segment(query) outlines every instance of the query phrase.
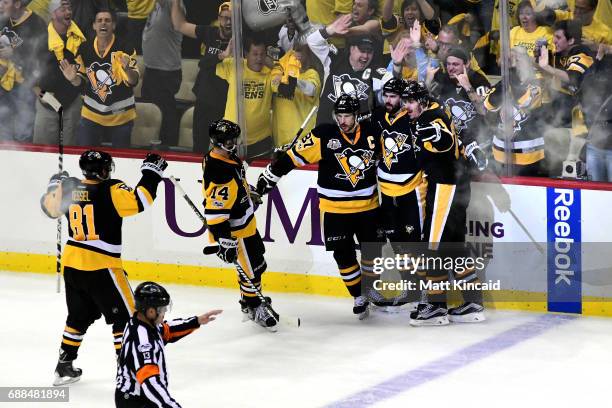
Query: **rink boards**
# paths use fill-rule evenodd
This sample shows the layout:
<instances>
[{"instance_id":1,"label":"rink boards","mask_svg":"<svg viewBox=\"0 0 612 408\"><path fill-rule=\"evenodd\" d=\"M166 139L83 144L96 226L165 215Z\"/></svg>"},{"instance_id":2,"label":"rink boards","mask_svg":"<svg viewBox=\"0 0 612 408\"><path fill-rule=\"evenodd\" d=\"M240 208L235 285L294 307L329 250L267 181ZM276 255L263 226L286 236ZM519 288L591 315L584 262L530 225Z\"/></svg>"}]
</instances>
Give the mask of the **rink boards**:
<instances>
[{"instance_id":1,"label":"rink boards","mask_svg":"<svg viewBox=\"0 0 612 408\"><path fill-rule=\"evenodd\" d=\"M545 181L546 185L501 184L494 182L473 182L466 237L473 255L487 256L486 280L500 281L501 290L487 292L487 299L497 308L605 315L612 315L612 272L610 266L612 219L608 214L612 205L612 192L586 184ZM316 171L296 169L285 178L257 211L258 228L266 244L267 272L264 279L265 290L335 296L347 296L331 254L324 251L316 191ZM207 232L193 212L175 191L171 182L166 179L159 185L157 201L146 212L124 220L123 249L124 266L131 280L150 280L217 287L236 287L236 272L226 267L214 256L203 256L202 249L208 242ZM55 273L56 222L47 218L40 209L39 202L50 175L57 171L57 153L0 150L0 168L5 176L2 205L2 228L0 232L0 270ZM172 160L165 174L175 176L198 207L202 210L201 167L199 162ZM116 152L115 156L116 170L113 176L133 187L139 181L141 158L133 158L134 152ZM70 150L76 154L65 154L64 167L72 175L79 176L78 151ZM248 169L248 179L254 185L262 167L253 166ZM64 241L67 235L64 221Z\"/></svg>"}]
</instances>

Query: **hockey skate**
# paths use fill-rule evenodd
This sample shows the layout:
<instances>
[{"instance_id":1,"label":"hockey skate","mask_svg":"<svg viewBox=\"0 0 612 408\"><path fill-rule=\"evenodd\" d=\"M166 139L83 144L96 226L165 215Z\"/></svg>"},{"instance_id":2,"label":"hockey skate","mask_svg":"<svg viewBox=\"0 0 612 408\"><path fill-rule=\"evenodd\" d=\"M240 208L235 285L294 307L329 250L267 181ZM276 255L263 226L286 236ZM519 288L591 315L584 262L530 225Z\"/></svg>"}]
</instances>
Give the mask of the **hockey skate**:
<instances>
[{"instance_id":1,"label":"hockey skate","mask_svg":"<svg viewBox=\"0 0 612 408\"><path fill-rule=\"evenodd\" d=\"M55 379L53 383L54 386L60 386L70 384L80 380L83 371L79 368L74 368L71 360L66 360L66 353L61 350L60 355L55 371Z\"/></svg>"},{"instance_id":2,"label":"hockey skate","mask_svg":"<svg viewBox=\"0 0 612 408\"><path fill-rule=\"evenodd\" d=\"M476 323L481 322L486 320L486 317L484 313L484 308L481 304L472 302L467 302L455 308L449 309L448 314L448 318L451 322L468 323Z\"/></svg>"},{"instance_id":3,"label":"hockey skate","mask_svg":"<svg viewBox=\"0 0 612 408\"><path fill-rule=\"evenodd\" d=\"M411 312L416 311L418 306L419 302L409 302L402 299L407 299L408 292L404 290L401 294L395 297L387 299L382 297L382 295L378 294L382 299L370 297L372 303L371 310L387 313L400 313L406 311Z\"/></svg>"},{"instance_id":4,"label":"hockey skate","mask_svg":"<svg viewBox=\"0 0 612 408\"><path fill-rule=\"evenodd\" d=\"M410 326L441 326L449 324L448 313L447 309L442 304L438 305L430 303L420 303L416 311L410 314Z\"/></svg>"},{"instance_id":5,"label":"hockey skate","mask_svg":"<svg viewBox=\"0 0 612 408\"><path fill-rule=\"evenodd\" d=\"M273 312L267 304L262 303L258 307L254 309L253 320L254 322L267 329L268 331L275 332L277 331L277 325L279 317L275 312Z\"/></svg>"},{"instance_id":6,"label":"hockey skate","mask_svg":"<svg viewBox=\"0 0 612 408\"><path fill-rule=\"evenodd\" d=\"M369 315L369 302L365 296L359 296L354 298L354 302L353 311L354 314L358 315L359 320L363 320L367 318Z\"/></svg>"}]
</instances>

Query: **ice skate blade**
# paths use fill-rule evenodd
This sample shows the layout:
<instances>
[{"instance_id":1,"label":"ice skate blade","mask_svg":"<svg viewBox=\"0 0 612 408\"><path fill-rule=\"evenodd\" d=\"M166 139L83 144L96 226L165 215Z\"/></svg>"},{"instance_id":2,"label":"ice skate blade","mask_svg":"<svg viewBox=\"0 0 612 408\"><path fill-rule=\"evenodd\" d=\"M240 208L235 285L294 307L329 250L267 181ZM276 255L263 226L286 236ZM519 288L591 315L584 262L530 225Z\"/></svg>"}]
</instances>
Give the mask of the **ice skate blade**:
<instances>
[{"instance_id":1,"label":"ice skate blade","mask_svg":"<svg viewBox=\"0 0 612 408\"><path fill-rule=\"evenodd\" d=\"M401 305L393 306L382 306L372 305L372 309L375 311L384 313L395 314L407 312L413 312L417 310L418 302L412 302L414 303L409 303Z\"/></svg>"},{"instance_id":2,"label":"ice skate blade","mask_svg":"<svg viewBox=\"0 0 612 408\"><path fill-rule=\"evenodd\" d=\"M410 319L410 325L415 327L426 326L444 326L449 324L449 321L448 316L441 316L437 317L425 320L414 319Z\"/></svg>"},{"instance_id":3,"label":"ice skate blade","mask_svg":"<svg viewBox=\"0 0 612 408\"><path fill-rule=\"evenodd\" d=\"M56 374L55 379L53 383L53 386L62 386L74 383L80 380L81 376L75 377L61 377Z\"/></svg>"},{"instance_id":4,"label":"ice skate blade","mask_svg":"<svg viewBox=\"0 0 612 408\"><path fill-rule=\"evenodd\" d=\"M462 315L454 315L448 314L448 318L450 322L459 323L479 323L485 321L486 319L484 312L475 312L470 314Z\"/></svg>"},{"instance_id":5,"label":"ice skate blade","mask_svg":"<svg viewBox=\"0 0 612 408\"><path fill-rule=\"evenodd\" d=\"M359 320L364 320L368 318L370 314L370 311L368 307L364 312L359 314L358 317Z\"/></svg>"}]
</instances>

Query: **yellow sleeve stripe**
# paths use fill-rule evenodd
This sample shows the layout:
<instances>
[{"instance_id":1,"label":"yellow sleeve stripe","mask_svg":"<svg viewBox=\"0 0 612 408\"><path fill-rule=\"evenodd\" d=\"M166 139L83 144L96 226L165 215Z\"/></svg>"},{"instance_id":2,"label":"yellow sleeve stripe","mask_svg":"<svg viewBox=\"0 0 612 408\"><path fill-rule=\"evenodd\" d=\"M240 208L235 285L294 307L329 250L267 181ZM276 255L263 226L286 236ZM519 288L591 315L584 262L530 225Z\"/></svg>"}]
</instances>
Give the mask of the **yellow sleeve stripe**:
<instances>
[{"instance_id":1,"label":"yellow sleeve stripe","mask_svg":"<svg viewBox=\"0 0 612 408\"><path fill-rule=\"evenodd\" d=\"M143 206L143 208L147 208L154 202L153 198L146 188L142 186L138 186L137 189L138 196Z\"/></svg>"},{"instance_id":2,"label":"yellow sleeve stripe","mask_svg":"<svg viewBox=\"0 0 612 408\"><path fill-rule=\"evenodd\" d=\"M208 225L216 225L226 221L230 219L229 215L206 215L205 217Z\"/></svg>"},{"instance_id":3,"label":"yellow sleeve stripe","mask_svg":"<svg viewBox=\"0 0 612 408\"><path fill-rule=\"evenodd\" d=\"M110 187L111 197L112 201L119 216L124 217L135 215L139 212L138 200L133 190L124 187L120 188L120 186L126 186L122 182L114 185Z\"/></svg>"},{"instance_id":4,"label":"yellow sleeve stripe","mask_svg":"<svg viewBox=\"0 0 612 408\"><path fill-rule=\"evenodd\" d=\"M296 167L301 167L307 164L303 160L300 156L296 154L291 150L287 152L287 153L293 163Z\"/></svg>"}]
</instances>

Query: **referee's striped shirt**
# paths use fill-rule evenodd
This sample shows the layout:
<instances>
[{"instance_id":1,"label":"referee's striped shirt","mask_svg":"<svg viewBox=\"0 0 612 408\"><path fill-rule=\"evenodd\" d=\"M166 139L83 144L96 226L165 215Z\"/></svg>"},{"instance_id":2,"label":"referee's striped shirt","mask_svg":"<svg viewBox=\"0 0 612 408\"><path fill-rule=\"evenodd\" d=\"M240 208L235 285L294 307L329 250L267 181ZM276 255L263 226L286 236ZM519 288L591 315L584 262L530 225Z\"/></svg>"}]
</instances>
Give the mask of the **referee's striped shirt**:
<instances>
[{"instance_id":1,"label":"referee's striped shirt","mask_svg":"<svg viewBox=\"0 0 612 408\"><path fill-rule=\"evenodd\" d=\"M175 319L158 325L157 329L150 326L140 320L134 315L127 324L124 333L117 375L117 391L135 398L142 398L150 401L158 407L169 408L180 408L180 404L171 397L168 390L168 376L164 348L165 344L176 341L200 327L196 316L185 319Z\"/></svg>"}]
</instances>

